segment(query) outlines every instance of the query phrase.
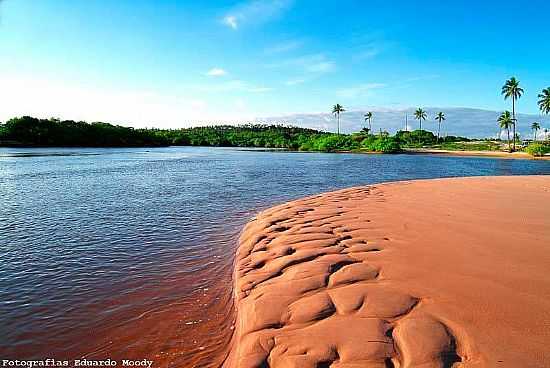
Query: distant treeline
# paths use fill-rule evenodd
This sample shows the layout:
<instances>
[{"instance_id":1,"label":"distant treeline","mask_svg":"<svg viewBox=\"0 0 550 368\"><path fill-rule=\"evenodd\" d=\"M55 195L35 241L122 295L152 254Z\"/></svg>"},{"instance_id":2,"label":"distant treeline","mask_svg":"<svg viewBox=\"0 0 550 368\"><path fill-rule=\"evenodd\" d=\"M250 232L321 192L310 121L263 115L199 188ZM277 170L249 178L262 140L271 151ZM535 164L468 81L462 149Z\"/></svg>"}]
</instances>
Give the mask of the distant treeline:
<instances>
[{"instance_id":1,"label":"distant treeline","mask_svg":"<svg viewBox=\"0 0 550 368\"><path fill-rule=\"evenodd\" d=\"M170 144L158 130L136 129L99 122L89 123L80 121L51 119L41 119L25 116L20 118L14 118L0 125L0 145L53 146L73 147L77 146L92 147L128 147L151 146L161 146Z\"/></svg>"},{"instance_id":2,"label":"distant treeline","mask_svg":"<svg viewBox=\"0 0 550 368\"><path fill-rule=\"evenodd\" d=\"M182 145L203 146L267 147L280 148L298 148L300 144L313 136L328 134L316 130L280 125L249 124L238 126L211 126L174 130L148 129L137 129L100 122L90 123L79 121L51 119L38 119L33 117L25 116L20 118L14 118L0 125L0 145L55 146L115 147L154 146Z\"/></svg>"},{"instance_id":3,"label":"distant treeline","mask_svg":"<svg viewBox=\"0 0 550 368\"><path fill-rule=\"evenodd\" d=\"M78 146L91 147L126 147L178 145L185 146L214 146L237 147L281 148L310 151L339 151L363 150L379 152L398 152L403 147L415 147L436 144L438 138L432 133L424 130L408 131L400 131L394 137L385 132L373 135L367 129L351 134L334 134L311 129L279 125L248 124L237 126L224 125L199 127L174 130L146 129L136 129L99 122L91 123L53 119L40 119L26 116L19 118L14 118L0 125L0 145L55 146L74 147ZM463 141L468 139L461 137L445 137L438 142L446 142Z\"/></svg>"}]
</instances>

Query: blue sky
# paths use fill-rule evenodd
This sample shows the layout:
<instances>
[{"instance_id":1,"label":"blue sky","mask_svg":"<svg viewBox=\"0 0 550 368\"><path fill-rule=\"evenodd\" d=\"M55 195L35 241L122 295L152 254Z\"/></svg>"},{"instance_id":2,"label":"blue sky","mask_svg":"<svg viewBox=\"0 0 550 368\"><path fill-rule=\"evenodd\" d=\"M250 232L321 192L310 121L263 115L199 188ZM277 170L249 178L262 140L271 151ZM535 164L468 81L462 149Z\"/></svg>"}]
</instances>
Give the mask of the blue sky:
<instances>
[{"instance_id":1,"label":"blue sky","mask_svg":"<svg viewBox=\"0 0 550 368\"><path fill-rule=\"evenodd\" d=\"M204 121L233 121L255 117L324 112L337 102L352 110L372 108L401 108L414 106L473 107L500 111L509 108L499 93L504 80L515 74L527 92L519 103L519 111L537 114L536 98L541 89L550 86L550 29L548 25L550 2L541 0L517 1L327 1L291 0L242 1L5 0L0 3L0 79L3 86L0 107L0 120L16 115L29 114L37 116L109 121L138 126L177 127Z\"/></svg>"}]
</instances>

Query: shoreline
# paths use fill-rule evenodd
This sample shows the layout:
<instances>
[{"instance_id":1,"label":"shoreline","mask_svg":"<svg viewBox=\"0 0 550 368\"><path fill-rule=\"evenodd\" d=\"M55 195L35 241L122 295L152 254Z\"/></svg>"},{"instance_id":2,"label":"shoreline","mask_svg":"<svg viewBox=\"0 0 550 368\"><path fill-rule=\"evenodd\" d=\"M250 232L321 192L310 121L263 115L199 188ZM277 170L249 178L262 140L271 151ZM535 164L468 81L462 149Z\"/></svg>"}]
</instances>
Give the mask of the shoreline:
<instances>
[{"instance_id":1,"label":"shoreline","mask_svg":"<svg viewBox=\"0 0 550 368\"><path fill-rule=\"evenodd\" d=\"M436 179L394 182L347 189L307 197L273 207L258 214L242 231L235 260L233 292L237 317L232 341L224 367L341 367L371 366L375 367L444 366L484 367L494 365L514 367L523 365L540 366L550 363L550 355L544 347L550 342L550 334L537 326L550 323L550 278L546 271L550 261L546 244L550 244L550 209L540 204L550 202L550 176L515 176Z\"/></svg>"},{"instance_id":2,"label":"shoreline","mask_svg":"<svg viewBox=\"0 0 550 368\"><path fill-rule=\"evenodd\" d=\"M478 151L466 150L462 151L456 150L427 149L426 149L404 149L404 154L428 154L449 156L472 157L484 157L495 158L518 159L545 160L550 160L550 156L536 157L532 156L525 152L518 152L490 151Z\"/></svg>"},{"instance_id":3,"label":"shoreline","mask_svg":"<svg viewBox=\"0 0 550 368\"><path fill-rule=\"evenodd\" d=\"M525 152L485 151L461 150L447 150L423 148L404 148L402 151L393 153L386 153L370 151L352 150L339 150L331 152L287 149L288 148L273 148L251 147L221 146L190 146L178 145L136 146L48 146L26 145L11 146L5 145L0 145L0 148L50 148L73 149L93 149L97 148L102 149L139 148L146 148L150 149L157 148L182 147L197 148L209 148L232 149L244 151L281 152L304 153L343 153L356 154L379 155L393 155L397 154L418 155L434 155L460 157L480 157L493 158L541 160L550 160L550 155L539 157L535 157Z\"/></svg>"}]
</instances>

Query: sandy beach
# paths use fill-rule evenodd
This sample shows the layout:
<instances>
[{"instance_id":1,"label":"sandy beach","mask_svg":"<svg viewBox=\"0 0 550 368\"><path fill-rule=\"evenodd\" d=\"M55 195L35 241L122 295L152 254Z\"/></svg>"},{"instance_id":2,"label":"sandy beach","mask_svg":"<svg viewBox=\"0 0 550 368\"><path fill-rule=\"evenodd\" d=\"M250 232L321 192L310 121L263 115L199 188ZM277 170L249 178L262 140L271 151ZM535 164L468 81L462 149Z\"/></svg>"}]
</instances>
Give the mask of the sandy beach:
<instances>
[{"instance_id":1,"label":"sandy beach","mask_svg":"<svg viewBox=\"0 0 550 368\"><path fill-rule=\"evenodd\" d=\"M416 149L405 149L404 152L410 154L430 154L450 156L473 157L486 157L516 159L529 159L546 160L550 160L550 156L534 157L526 152L522 152L486 151L462 150L451 150L433 149L420 148Z\"/></svg>"},{"instance_id":2,"label":"sandy beach","mask_svg":"<svg viewBox=\"0 0 550 368\"><path fill-rule=\"evenodd\" d=\"M516 176L426 180L392 183L353 188L300 199L264 211L248 224L241 235L235 263L234 286L236 325L232 343L224 367L350 367L550 367L550 272L550 176Z\"/></svg>"}]
</instances>

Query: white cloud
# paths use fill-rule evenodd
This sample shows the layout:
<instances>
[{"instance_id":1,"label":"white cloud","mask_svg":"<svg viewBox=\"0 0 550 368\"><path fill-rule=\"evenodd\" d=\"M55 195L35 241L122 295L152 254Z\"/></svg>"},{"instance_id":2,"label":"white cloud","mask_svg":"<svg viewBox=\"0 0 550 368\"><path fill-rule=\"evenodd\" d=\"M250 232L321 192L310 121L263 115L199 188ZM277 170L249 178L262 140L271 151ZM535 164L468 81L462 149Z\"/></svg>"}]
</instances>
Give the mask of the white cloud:
<instances>
[{"instance_id":1,"label":"white cloud","mask_svg":"<svg viewBox=\"0 0 550 368\"><path fill-rule=\"evenodd\" d=\"M314 73L326 73L334 70L335 68L335 63L332 61L323 61L309 65L305 65L307 66L305 68L307 72Z\"/></svg>"},{"instance_id":2,"label":"white cloud","mask_svg":"<svg viewBox=\"0 0 550 368\"><path fill-rule=\"evenodd\" d=\"M211 76L217 77L226 75L227 73L225 70L220 68L214 67L207 72L206 75Z\"/></svg>"},{"instance_id":3,"label":"white cloud","mask_svg":"<svg viewBox=\"0 0 550 368\"><path fill-rule=\"evenodd\" d=\"M299 79L292 79L285 82L285 85L290 86L292 86L305 83L306 81L307 80L303 79L297 78Z\"/></svg>"},{"instance_id":4,"label":"white cloud","mask_svg":"<svg viewBox=\"0 0 550 368\"><path fill-rule=\"evenodd\" d=\"M288 52L299 48L303 45L303 42L299 40L287 40L287 41L267 47L264 51L267 54L275 54Z\"/></svg>"},{"instance_id":5,"label":"white cloud","mask_svg":"<svg viewBox=\"0 0 550 368\"><path fill-rule=\"evenodd\" d=\"M94 86L23 76L10 76L0 74L3 88L0 89L0 121L5 121L13 117L27 115L43 118L56 117L62 119L84 120L89 122L100 121L136 127L179 128L214 121L229 122L236 122L253 117L252 112L243 110L242 106L222 105L204 97L180 94L159 93L151 90L125 90L110 86ZM228 87L253 93L266 91L267 88L253 86L243 83Z\"/></svg>"},{"instance_id":6,"label":"white cloud","mask_svg":"<svg viewBox=\"0 0 550 368\"><path fill-rule=\"evenodd\" d=\"M190 87L190 89L200 92L212 93L235 92L262 93L272 91L272 88L268 87L255 85L251 83L241 80L235 79L224 82L212 84L208 84L195 86Z\"/></svg>"},{"instance_id":7,"label":"white cloud","mask_svg":"<svg viewBox=\"0 0 550 368\"><path fill-rule=\"evenodd\" d=\"M356 61L362 61L371 59L380 54L381 50L378 48L374 46L368 46L360 51L356 54L354 54L353 59Z\"/></svg>"},{"instance_id":8,"label":"white cloud","mask_svg":"<svg viewBox=\"0 0 550 368\"><path fill-rule=\"evenodd\" d=\"M291 6L293 0L253 0L239 4L229 11L222 19L222 23L234 30L237 30L241 25L250 24L261 24L278 18L287 9Z\"/></svg>"},{"instance_id":9,"label":"white cloud","mask_svg":"<svg viewBox=\"0 0 550 368\"><path fill-rule=\"evenodd\" d=\"M442 135L456 135L472 137L494 137L500 135L503 139L507 139L505 131L500 132L496 119L502 112L469 108L445 107L425 107L429 117L423 124L423 128L433 132L437 132L437 123L434 118L438 111L444 111L448 119L441 124ZM373 128L376 132L380 129L394 132L405 128L405 124L408 119L408 129L413 130L419 127L418 121L413 118L416 107L399 108L370 106L357 109L351 108L345 101L341 101L347 109L340 117L342 126L345 132L359 131L364 125L364 114L368 111L374 112ZM335 131L334 116L327 112L315 113L301 113L267 117L260 118L265 122L275 122L284 120L290 124L298 124L303 127L322 129L328 124L328 130ZM539 121L542 127L550 126L550 116L545 116L525 114L518 114L520 124L518 128L522 137L529 138L533 136L530 126L532 121ZM329 111L331 104L327 104L327 110Z\"/></svg>"},{"instance_id":10,"label":"white cloud","mask_svg":"<svg viewBox=\"0 0 550 368\"><path fill-rule=\"evenodd\" d=\"M228 15L223 18L223 23L235 30L239 29L238 28L237 17L232 15Z\"/></svg>"},{"instance_id":11,"label":"white cloud","mask_svg":"<svg viewBox=\"0 0 550 368\"><path fill-rule=\"evenodd\" d=\"M327 58L324 54L311 54L285 60L267 65L267 67L274 68L294 68L303 73L314 74L323 74L334 71L336 68L336 63Z\"/></svg>"}]
</instances>

